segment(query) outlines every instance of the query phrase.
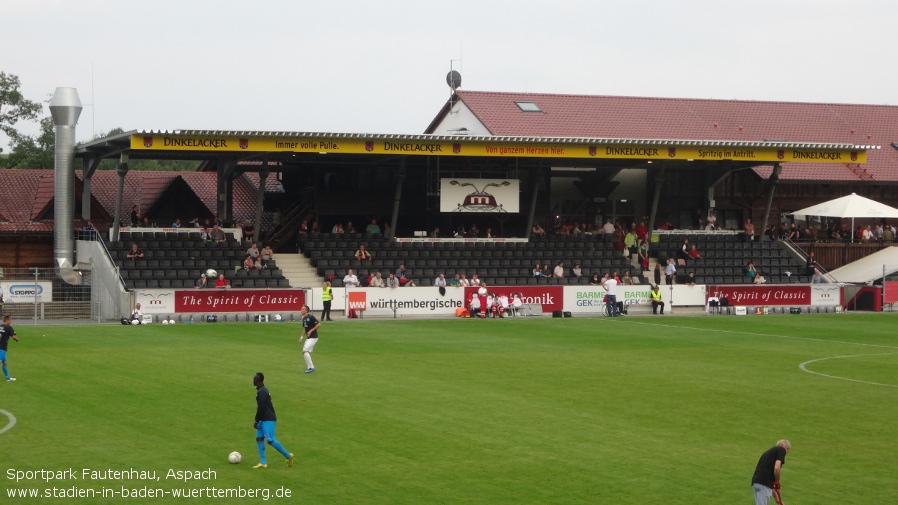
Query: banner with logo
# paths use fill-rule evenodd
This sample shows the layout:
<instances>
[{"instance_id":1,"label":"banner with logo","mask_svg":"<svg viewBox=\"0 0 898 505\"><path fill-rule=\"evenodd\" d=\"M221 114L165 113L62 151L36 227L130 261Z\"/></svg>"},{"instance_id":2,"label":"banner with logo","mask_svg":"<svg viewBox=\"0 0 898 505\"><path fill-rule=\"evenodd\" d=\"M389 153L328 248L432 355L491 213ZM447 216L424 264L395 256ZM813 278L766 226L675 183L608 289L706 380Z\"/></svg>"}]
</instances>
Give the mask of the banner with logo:
<instances>
[{"instance_id":1,"label":"banner with logo","mask_svg":"<svg viewBox=\"0 0 898 505\"><path fill-rule=\"evenodd\" d=\"M505 294L512 298L512 294L519 293L524 304L537 304L542 305L543 313L564 310L564 286L542 285L535 286L489 286L489 292L498 295ZM465 306L467 307L471 297L475 295L478 288L474 287L464 287L464 292Z\"/></svg>"},{"instance_id":2,"label":"banner with logo","mask_svg":"<svg viewBox=\"0 0 898 505\"><path fill-rule=\"evenodd\" d=\"M842 305L842 289L839 285L831 284L813 284L809 285L730 285L708 286L708 293L715 293L719 297L727 297L731 306L745 306L810 305L831 306Z\"/></svg>"},{"instance_id":3,"label":"banner with logo","mask_svg":"<svg viewBox=\"0 0 898 505\"><path fill-rule=\"evenodd\" d=\"M463 292L461 288L446 288L445 295L440 294L438 287L400 287L398 288L346 288L346 308L358 311L364 311L363 317L367 315L454 315L457 308L463 307Z\"/></svg>"},{"instance_id":4,"label":"banner with logo","mask_svg":"<svg viewBox=\"0 0 898 505\"><path fill-rule=\"evenodd\" d=\"M519 213L520 188L519 179L461 179L441 178L440 212L489 213Z\"/></svg>"},{"instance_id":5,"label":"banner with logo","mask_svg":"<svg viewBox=\"0 0 898 505\"><path fill-rule=\"evenodd\" d=\"M52 282L39 281L36 283L33 281L22 281L6 281L0 282L0 290L2 290L4 302L10 303L23 302L21 303L48 302L53 301Z\"/></svg>"},{"instance_id":6,"label":"banner with logo","mask_svg":"<svg viewBox=\"0 0 898 505\"><path fill-rule=\"evenodd\" d=\"M142 289L135 292L135 302L140 303L143 312L149 314L200 313L249 312L298 312L305 301L305 291L298 289L260 289L252 290L230 289L215 290L211 289L199 290Z\"/></svg>"},{"instance_id":7,"label":"banner with logo","mask_svg":"<svg viewBox=\"0 0 898 505\"><path fill-rule=\"evenodd\" d=\"M606 293L602 286L564 286L563 297L563 310L573 313L601 313L604 304L603 299ZM660 288L661 300L668 306L701 306L705 304L706 296L706 285L680 285L666 286ZM622 302L631 307L640 306L651 307L651 287L647 285L617 286L617 301Z\"/></svg>"}]
</instances>

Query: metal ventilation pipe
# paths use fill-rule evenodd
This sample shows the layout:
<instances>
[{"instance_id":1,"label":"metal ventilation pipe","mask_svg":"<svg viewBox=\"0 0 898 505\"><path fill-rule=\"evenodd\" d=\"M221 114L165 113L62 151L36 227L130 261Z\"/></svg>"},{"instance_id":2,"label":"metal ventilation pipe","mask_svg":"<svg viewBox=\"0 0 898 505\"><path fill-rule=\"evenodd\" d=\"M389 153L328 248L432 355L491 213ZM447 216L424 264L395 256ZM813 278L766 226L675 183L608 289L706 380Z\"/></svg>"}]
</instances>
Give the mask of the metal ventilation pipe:
<instances>
[{"instance_id":1,"label":"metal ventilation pipe","mask_svg":"<svg viewBox=\"0 0 898 505\"><path fill-rule=\"evenodd\" d=\"M49 106L55 129L55 157L54 174L55 178L54 209L55 230L54 235L54 255L59 276L71 284L80 284L80 275L73 270L74 260L74 170L75 126L82 110L81 104L76 88L58 87L50 101Z\"/></svg>"}]
</instances>

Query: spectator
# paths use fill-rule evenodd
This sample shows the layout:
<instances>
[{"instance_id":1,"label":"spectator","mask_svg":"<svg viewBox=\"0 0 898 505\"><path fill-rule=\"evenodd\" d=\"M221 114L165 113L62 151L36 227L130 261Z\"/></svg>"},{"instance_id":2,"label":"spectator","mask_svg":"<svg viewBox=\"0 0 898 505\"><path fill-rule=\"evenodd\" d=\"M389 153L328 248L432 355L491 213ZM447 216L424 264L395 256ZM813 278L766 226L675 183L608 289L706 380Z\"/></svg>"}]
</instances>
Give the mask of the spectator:
<instances>
[{"instance_id":1,"label":"spectator","mask_svg":"<svg viewBox=\"0 0 898 505\"><path fill-rule=\"evenodd\" d=\"M349 234L353 234L357 233L357 232L353 225L351 221L348 221L346 226L345 229L345 233Z\"/></svg>"},{"instance_id":2,"label":"spectator","mask_svg":"<svg viewBox=\"0 0 898 505\"><path fill-rule=\"evenodd\" d=\"M827 281L823 276L819 268L814 268L814 272L812 278L812 284L823 283L827 283Z\"/></svg>"},{"instance_id":3,"label":"spectator","mask_svg":"<svg viewBox=\"0 0 898 505\"><path fill-rule=\"evenodd\" d=\"M621 286L622 285L634 285L634 279L631 277L629 269L624 274L620 281Z\"/></svg>"},{"instance_id":4,"label":"spectator","mask_svg":"<svg viewBox=\"0 0 898 505\"><path fill-rule=\"evenodd\" d=\"M371 261L372 257L370 253L366 249L364 244L360 244L358 249L353 256L361 263L365 261Z\"/></svg>"},{"instance_id":5,"label":"spectator","mask_svg":"<svg viewBox=\"0 0 898 505\"><path fill-rule=\"evenodd\" d=\"M224 227L224 223L222 219L217 215L214 215L213 220L213 227L218 226L219 228Z\"/></svg>"},{"instance_id":6,"label":"spectator","mask_svg":"<svg viewBox=\"0 0 898 505\"><path fill-rule=\"evenodd\" d=\"M336 223L332 228L331 233L336 234L342 234L344 233L344 229L342 225L342 223Z\"/></svg>"},{"instance_id":7,"label":"spectator","mask_svg":"<svg viewBox=\"0 0 898 505\"><path fill-rule=\"evenodd\" d=\"M691 248L688 238L684 238L679 251L678 252L679 258L684 259L684 260L689 258L689 252Z\"/></svg>"},{"instance_id":8,"label":"spectator","mask_svg":"<svg viewBox=\"0 0 898 505\"><path fill-rule=\"evenodd\" d=\"M188 224L192 227L197 228L201 227L201 224L198 217L194 217Z\"/></svg>"},{"instance_id":9,"label":"spectator","mask_svg":"<svg viewBox=\"0 0 898 505\"><path fill-rule=\"evenodd\" d=\"M444 273L440 273L436 278L434 282L434 286L439 287L443 287L444 289L447 285L447 281L446 281Z\"/></svg>"},{"instance_id":10,"label":"spectator","mask_svg":"<svg viewBox=\"0 0 898 505\"><path fill-rule=\"evenodd\" d=\"M373 281L375 277L375 273L374 272L370 272L368 276L365 278L361 280L361 286L364 287L370 287L371 282Z\"/></svg>"},{"instance_id":11,"label":"spectator","mask_svg":"<svg viewBox=\"0 0 898 505\"><path fill-rule=\"evenodd\" d=\"M696 283L695 275L693 271L690 271L687 275L685 280L685 284L688 285L695 285Z\"/></svg>"},{"instance_id":12,"label":"spectator","mask_svg":"<svg viewBox=\"0 0 898 505\"><path fill-rule=\"evenodd\" d=\"M474 273L469 281L470 286L477 287L481 286L481 281L478 276L478 274Z\"/></svg>"},{"instance_id":13,"label":"spectator","mask_svg":"<svg viewBox=\"0 0 898 505\"><path fill-rule=\"evenodd\" d=\"M476 238L479 237L480 233L479 229L476 223L473 223L470 228L468 234L469 238L470 237Z\"/></svg>"},{"instance_id":14,"label":"spectator","mask_svg":"<svg viewBox=\"0 0 898 505\"><path fill-rule=\"evenodd\" d=\"M460 274L455 274L454 278L450 279L449 281L449 285L453 287L457 287L461 286L461 283Z\"/></svg>"},{"instance_id":15,"label":"spectator","mask_svg":"<svg viewBox=\"0 0 898 505\"><path fill-rule=\"evenodd\" d=\"M750 242L753 240L754 230L754 226L750 218L746 218L743 229L743 237L746 242Z\"/></svg>"},{"instance_id":16,"label":"spectator","mask_svg":"<svg viewBox=\"0 0 898 505\"><path fill-rule=\"evenodd\" d=\"M589 284L592 285L601 285L603 280L599 277L598 273L593 273L591 278L590 279Z\"/></svg>"},{"instance_id":17,"label":"spectator","mask_svg":"<svg viewBox=\"0 0 898 505\"><path fill-rule=\"evenodd\" d=\"M205 273L202 273L200 277L195 286L196 289L203 289L211 287L208 283L207 277Z\"/></svg>"},{"instance_id":18,"label":"spectator","mask_svg":"<svg viewBox=\"0 0 898 505\"><path fill-rule=\"evenodd\" d=\"M693 260L698 259L702 259L702 257L697 250L696 245L694 244L692 245L691 245L688 253L688 257Z\"/></svg>"},{"instance_id":19,"label":"spectator","mask_svg":"<svg viewBox=\"0 0 898 505\"><path fill-rule=\"evenodd\" d=\"M396 277L394 273L391 272L388 277L388 278L386 282L387 287L394 288L399 287L399 281Z\"/></svg>"},{"instance_id":20,"label":"spectator","mask_svg":"<svg viewBox=\"0 0 898 505\"><path fill-rule=\"evenodd\" d=\"M228 288L230 287L225 277L225 273L220 273L218 279L217 279L215 284L215 288L221 289Z\"/></svg>"},{"instance_id":21,"label":"spectator","mask_svg":"<svg viewBox=\"0 0 898 505\"><path fill-rule=\"evenodd\" d=\"M245 259L243 263L243 268L246 270L261 270L261 263L253 258L251 254L247 253Z\"/></svg>"},{"instance_id":22,"label":"spectator","mask_svg":"<svg viewBox=\"0 0 898 505\"><path fill-rule=\"evenodd\" d=\"M560 279L564 278L564 270L563 261L559 261L553 271L553 277Z\"/></svg>"},{"instance_id":23,"label":"spectator","mask_svg":"<svg viewBox=\"0 0 898 505\"><path fill-rule=\"evenodd\" d=\"M674 277L677 271L672 258L667 258L667 265L665 269L666 284L671 285L673 284Z\"/></svg>"},{"instance_id":24,"label":"spectator","mask_svg":"<svg viewBox=\"0 0 898 505\"><path fill-rule=\"evenodd\" d=\"M344 287L359 287L360 283L358 277L354 274L352 269L348 269L346 274L343 279L343 283Z\"/></svg>"},{"instance_id":25,"label":"spectator","mask_svg":"<svg viewBox=\"0 0 898 505\"><path fill-rule=\"evenodd\" d=\"M270 245L271 244L267 244L261 252L260 256L261 266L264 268L268 268L268 263L273 260L273 251Z\"/></svg>"},{"instance_id":26,"label":"spectator","mask_svg":"<svg viewBox=\"0 0 898 505\"><path fill-rule=\"evenodd\" d=\"M545 230L543 229L539 223L534 223L533 227L532 225L531 235L536 236L545 236L546 234Z\"/></svg>"},{"instance_id":27,"label":"spectator","mask_svg":"<svg viewBox=\"0 0 898 505\"><path fill-rule=\"evenodd\" d=\"M148 217L143 215L140 225L145 228L149 228L153 227L153 226Z\"/></svg>"},{"instance_id":28,"label":"spectator","mask_svg":"<svg viewBox=\"0 0 898 505\"><path fill-rule=\"evenodd\" d=\"M366 229L366 233L371 236L375 236L380 235L382 231L376 220L372 219L370 224L367 225Z\"/></svg>"},{"instance_id":29,"label":"spectator","mask_svg":"<svg viewBox=\"0 0 898 505\"><path fill-rule=\"evenodd\" d=\"M644 269L648 269L649 263L649 258L648 243L646 239L641 240L637 251L639 264Z\"/></svg>"},{"instance_id":30,"label":"spectator","mask_svg":"<svg viewBox=\"0 0 898 505\"><path fill-rule=\"evenodd\" d=\"M398 280L400 286L404 286L408 281L406 274L406 269L404 263L399 265L395 272L395 275Z\"/></svg>"},{"instance_id":31,"label":"spectator","mask_svg":"<svg viewBox=\"0 0 898 505\"><path fill-rule=\"evenodd\" d=\"M716 228L716 217L713 211L714 210L709 210L708 216L706 221L707 229L710 230L715 230Z\"/></svg>"},{"instance_id":32,"label":"spectator","mask_svg":"<svg viewBox=\"0 0 898 505\"><path fill-rule=\"evenodd\" d=\"M552 272L549 268L549 264L544 264L542 268L541 275L541 277L543 277L547 279L551 277L552 276Z\"/></svg>"},{"instance_id":33,"label":"spectator","mask_svg":"<svg viewBox=\"0 0 898 505\"><path fill-rule=\"evenodd\" d=\"M247 249L246 254L252 257L253 261L254 261L260 256L260 252L255 242L252 242L251 246Z\"/></svg>"},{"instance_id":34,"label":"spectator","mask_svg":"<svg viewBox=\"0 0 898 505\"><path fill-rule=\"evenodd\" d=\"M654 273L654 283L655 285L659 285L661 284L662 266L660 261L658 261L655 268Z\"/></svg>"},{"instance_id":35,"label":"spectator","mask_svg":"<svg viewBox=\"0 0 898 505\"><path fill-rule=\"evenodd\" d=\"M603 232L603 240L606 242L611 242L614 236L616 229L610 219L606 219L604 224L602 228Z\"/></svg>"},{"instance_id":36,"label":"spectator","mask_svg":"<svg viewBox=\"0 0 898 505\"><path fill-rule=\"evenodd\" d=\"M227 238L224 232L218 224L215 224L210 234L210 240L217 242L226 242Z\"/></svg>"},{"instance_id":37,"label":"spectator","mask_svg":"<svg viewBox=\"0 0 898 505\"><path fill-rule=\"evenodd\" d=\"M757 275L757 271L752 261L749 261L743 268L743 274L749 277L753 282Z\"/></svg>"},{"instance_id":38,"label":"spectator","mask_svg":"<svg viewBox=\"0 0 898 505\"><path fill-rule=\"evenodd\" d=\"M381 272L376 272L373 277L369 283L369 287L385 287L386 284L382 276Z\"/></svg>"},{"instance_id":39,"label":"spectator","mask_svg":"<svg viewBox=\"0 0 898 505\"><path fill-rule=\"evenodd\" d=\"M207 227L203 227L200 233L200 237L202 241L207 242L212 240L211 237L211 232L209 228Z\"/></svg>"},{"instance_id":40,"label":"spectator","mask_svg":"<svg viewBox=\"0 0 898 505\"><path fill-rule=\"evenodd\" d=\"M895 237L895 233L890 225L883 226L882 239L883 242L892 242Z\"/></svg>"},{"instance_id":41,"label":"spectator","mask_svg":"<svg viewBox=\"0 0 898 505\"><path fill-rule=\"evenodd\" d=\"M179 218L176 218L174 222L172 223L171 227L177 229L181 227L181 222Z\"/></svg>"},{"instance_id":42,"label":"spectator","mask_svg":"<svg viewBox=\"0 0 898 505\"><path fill-rule=\"evenodd\" d=\"M133 260L137 259L144 258L144 252L138 247L136 243L133 243L131 249L127 252L126 257L129 259Z\"/></svg>"},{"instance_id":43,"label":"spectator","mask_svg":"<svg viewBox=\"0 0 898 505\"><path fill-rule=\"evenodd\" d=\"M134 205L130 214L130 218L131 226L135 227L139 225L141 221L141 217L138 205Z\"/></svg>"},{"instance_id":44,"label":"spectator","mask_svg":"<svg viewBox=\"0 0 898 505\"><path fill-rule=\"evenodd\" d=\"M307 219L303 219L300 224L297 233L302 236L308 235L309 231L309 226L308 221Z\"/></svg>"},{"instance_id":45,"label":"spectator","mask_svg":"<svg viewBox=\"0 0 898 505\"><path fill-rule=\"evenodd\" d=\"M437 225L431 233L431 237L435 238L439 238L440 236L440 229Z\"/></svg>"},{"instance_id":46,"label":"spectator","mask_svg":"<svg viewBox=\"0 0 898 505\"><path fill-rule=\"evenodd\" d=\"M579 263L576 263L572 269L572 273L571 271L573 277L582 277L582 271L581 267Z\"/></svg>"},{"instance_id":47,"label":"spectator","mask_svg":"<svg viewBox=\"0 0 898 505\"><path fill-rule=\"evenodd\" d=\"M488 227L485 232L485 238L491 239L492 238L496 238L497 236L492 231L490 227Z\"/></svg>"},{"instance_id":48,"label":"spectator","mask_svg":"<svg viewBox=\"0 0 898 505\"><path fill-rule=\"evenodd\" d=\"M254 227L249 219L245 219L242 228L243 240L247 242L253 242L254 238L254 231L255 233Z\"/></svg>"},{"instance_id":49,"label":"spectator","mask_svg":"<svg viewBox=\"0 0 898 505\"><path fill-rule=\"evenodd\" d=\"M638 236L635 230L635 226L632 229L628 231L624 238L624 246L627 250L625 252L628 258L632 258L632 256L636 254L638 249Z\"/></svg>"},{"instance_id":50,"label":"spectator","mask_svg":"<svg viewBox=\"0 0 898 505\"><path fill-rule=\"evenodd\" d=\"M642 241L646 239L648 235L648 230L645 221L640 221L640 223L636 226L635 230L638 240Z\"/></svg>"},{"instance_id":51,"label":"spectator","mask_svg":"<svg viewBox=\"0 0 898 505\"><path fill-rule=\"evenodd\" d=\"M533 278L538 278L542 276L542 268L541 263L537 262L532 270L531 274Z\"/></svg>"},{"instance_id":52,"label":"spectator","mask_svg":"<svg viewBox=\"0 0 898 505\"><path fill-rule=\"evenodd\" d=\"M465 274L461 274L459 284L462 287L467 287L471 285L469 280L467 279Z\"/></svg>"},{"instance_id":53,"label":"spectator","mask_svg":"<svg viewBox=\"0 0 898 505\"><path fill-rule=\"evenodd\" d=\"M309 231L311 233L319 233L320 229L319 230L319 225L317 221L313 221L310 226Z\"/></svg>"},{"instance_id":54,"label":"spectator","mask_svg":"<svg viewBox=\"0 0 898 505\"><path fill-rule=\"evenodd\" d=\"M753 283L756 284L762 284L766 283L766 279L763 276L759 271L757 271L755 277L754 275Z\"/></svg>"}]
</instances>

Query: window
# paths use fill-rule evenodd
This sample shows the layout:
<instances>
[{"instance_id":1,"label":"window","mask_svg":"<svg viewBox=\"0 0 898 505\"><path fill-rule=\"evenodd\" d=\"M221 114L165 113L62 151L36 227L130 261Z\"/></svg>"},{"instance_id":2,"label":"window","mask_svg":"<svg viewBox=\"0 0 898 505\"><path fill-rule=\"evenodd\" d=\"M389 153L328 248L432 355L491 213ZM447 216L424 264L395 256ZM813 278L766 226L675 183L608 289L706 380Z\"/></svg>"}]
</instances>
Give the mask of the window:
<instances>
[{"instance_id":1,"label":"window","mask_svg":"<svg viewBox=\"0 0 898 505\"><path fill-rule=\"evenodd\" d=\"M542 112L538 105L533 102L519 101L515 101L516 105L524 112Z\"/></svg>"}]
</instances>

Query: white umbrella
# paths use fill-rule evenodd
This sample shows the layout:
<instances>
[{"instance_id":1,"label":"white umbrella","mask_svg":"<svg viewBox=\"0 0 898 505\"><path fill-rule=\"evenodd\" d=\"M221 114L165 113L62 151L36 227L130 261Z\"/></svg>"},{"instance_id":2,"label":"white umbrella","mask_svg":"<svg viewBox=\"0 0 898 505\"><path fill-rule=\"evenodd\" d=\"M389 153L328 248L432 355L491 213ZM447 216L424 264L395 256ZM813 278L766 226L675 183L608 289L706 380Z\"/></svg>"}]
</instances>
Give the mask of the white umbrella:
<instances>
[{"instance_id":1,"label":"white umbrella","mask_svg":"<svg viewBox=\"0 0 898 505\"><path fill-rule=\"evenodd\" d=\"M791 215L818 216L848 218L852 218L852 237L854 237L854 218L898 218L898 209L853 193L850 195L825 202L792 212Z\"/></svg>"}]
</instances>

